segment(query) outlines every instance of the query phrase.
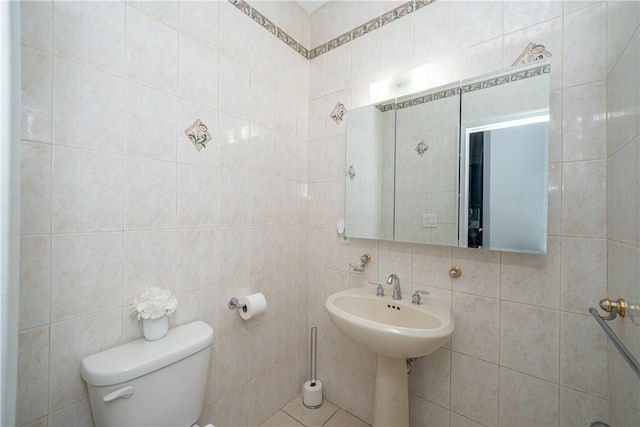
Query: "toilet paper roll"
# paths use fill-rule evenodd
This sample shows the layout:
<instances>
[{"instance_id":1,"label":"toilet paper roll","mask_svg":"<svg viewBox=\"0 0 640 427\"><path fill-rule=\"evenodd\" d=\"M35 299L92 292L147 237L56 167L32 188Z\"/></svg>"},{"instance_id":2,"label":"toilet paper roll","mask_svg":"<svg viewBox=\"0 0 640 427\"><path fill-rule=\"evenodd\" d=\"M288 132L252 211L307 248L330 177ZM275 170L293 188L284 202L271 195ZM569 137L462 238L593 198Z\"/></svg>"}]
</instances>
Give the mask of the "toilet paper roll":
<instances>
[{"instance_id":1,"label":"toilet paper roll","mask_svg":"<svg viewBox=\"0 0 640 427\"><path fill-rule=\"evenodd\" d=\"M267 308L265 296L261 293L255 293L239 299L239 304L245 306L237 309L242 319L247 320L264 312Z\"/></svg>"},{"instance_id":2,"label":"toilet paper roll","mask_svg":"<svg viewBox=\"0 0 640 427\"><path fill-rule=\"evenodd\" d=\"M303 383L302 391L303 399L303 403L305 407L312 408L317 408L321 406L323 402L322 389L322 381L316 380L314 385L311 385L311 381L307 381Z\"/></svg>"}]
</instances>

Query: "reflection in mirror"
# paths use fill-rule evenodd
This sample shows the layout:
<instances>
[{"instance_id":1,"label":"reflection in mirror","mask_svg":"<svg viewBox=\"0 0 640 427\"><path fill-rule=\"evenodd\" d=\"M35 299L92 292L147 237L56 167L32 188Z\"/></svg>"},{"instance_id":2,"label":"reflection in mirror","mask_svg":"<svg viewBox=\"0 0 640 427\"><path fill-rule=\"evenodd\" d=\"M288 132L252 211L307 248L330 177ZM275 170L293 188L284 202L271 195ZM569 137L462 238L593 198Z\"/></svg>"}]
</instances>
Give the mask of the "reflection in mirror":
<instances>
[{"instance_id":1,"label":"reflection in mirror","mask_svg":"<svg viewBox=\"0 0 640 427\"><path fill-rule=\"evenodd\" d=\"M393 101L350 110L347 131L347 141L346 216L345 230L348 237L353 237L386 240L393 240L394 170L394 141L395 113Z\"/></svg>"},{"instance_id":2,"label":"reflection in mirror","mask_svg":"<svg viewBox=\"0 0 640 427\"><path fill-rule=\"evenodd\" d=\"M546 253L547 237L547 210L549 87L548 65L537 65L534 70L518 71L511 74L508 79L521 78L491 87L486 87L487 83L498 82L500 78L484 78L481 85L477 82L462 82L461 162L460 181L461 185L460 232L459 246L519 252Z\"/></svg>"},{"instance_id":3,"label":"reflection in mirror","mask_svg":"<svg viewBox=\"0 0 640 427\"><path fill-rule=\"evenodd\" d=\"M535 253L546 253L547 223L548 129L550 86L550 62L546 60L502 71L493 75L457 83L350 111L347 129L346 218L345 236L352 237Z\"/></svg>"},{"instance_id":4,"label":"reflection in mirror","mask_svg":"<svg viewBox=\"0 0 640 427\"><path fill-rule=\"evenodd\" d=\"M458 83L398 99L396 107L396 173L395 196L395 230L394 241L456 245L458 236L457 193L457 174L458 132L460 103L458 89Z\"/></svg>"}]
</instances>

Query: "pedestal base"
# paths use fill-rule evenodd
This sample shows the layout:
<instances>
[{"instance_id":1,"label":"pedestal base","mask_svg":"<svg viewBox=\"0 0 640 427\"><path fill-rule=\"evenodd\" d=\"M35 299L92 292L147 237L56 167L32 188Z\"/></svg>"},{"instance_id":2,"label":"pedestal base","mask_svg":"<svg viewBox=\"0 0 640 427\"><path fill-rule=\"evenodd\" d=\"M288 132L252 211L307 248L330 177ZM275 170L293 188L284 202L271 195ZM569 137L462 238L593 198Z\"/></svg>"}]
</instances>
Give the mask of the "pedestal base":
<instances>
[{"instance_id":1,"label":"pedestal base","mask_svg":"<svg viewBox=\"0 0 640 427\"><path fill-rule=\"evenodd\" d=\"M394 358L378 355L375 392L374 406L373 427L402 426L409 426L408 382L407 373L407 364L406 359L400 358Z\"/></svg>"}]
</instances>

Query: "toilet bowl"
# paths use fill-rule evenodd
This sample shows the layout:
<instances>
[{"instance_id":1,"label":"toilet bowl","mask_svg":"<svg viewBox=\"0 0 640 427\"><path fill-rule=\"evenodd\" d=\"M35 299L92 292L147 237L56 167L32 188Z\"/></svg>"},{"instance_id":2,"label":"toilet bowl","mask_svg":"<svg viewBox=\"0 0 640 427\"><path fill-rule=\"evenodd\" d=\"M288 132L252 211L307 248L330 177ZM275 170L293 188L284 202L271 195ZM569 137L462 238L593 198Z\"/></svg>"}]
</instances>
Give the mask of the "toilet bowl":
<instances>
[{"instance_id":1,"label":"toilet bowl","mask_svg":"<svg viewBox=\"0 0 640 427\"><path fill-rule=\"evenodd\" d=\"M87 357L81 361L81 374L88 386L91 408L96 427L121 426L191 426L197 421L203 408L211 356L211 346L213 342L213 330L205 322L197 321L168 330L167 337L157 341L136 340Z\"/></svg>"}]
</instances>

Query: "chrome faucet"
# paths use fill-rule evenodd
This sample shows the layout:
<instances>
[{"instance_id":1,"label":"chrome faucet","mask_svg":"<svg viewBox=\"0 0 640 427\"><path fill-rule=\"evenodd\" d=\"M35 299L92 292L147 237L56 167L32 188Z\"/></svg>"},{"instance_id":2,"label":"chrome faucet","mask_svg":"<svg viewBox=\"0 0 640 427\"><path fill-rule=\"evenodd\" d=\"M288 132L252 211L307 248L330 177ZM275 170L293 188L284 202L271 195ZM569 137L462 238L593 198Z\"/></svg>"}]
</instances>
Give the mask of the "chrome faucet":
<instances>
[{"instance_id":1,"label":"chrome faucet","mask_svg":"<svg viewBox=\"0 0 640 427\"><path fill-rule=\"evenodd\" d=\"M393 293L393 300L400 300L402 299L400 283L399 277L395 274L393 273L388 276L387 280L387 284L389 285L393 285L394 286Z\"/></svg>"}]
</instances>

